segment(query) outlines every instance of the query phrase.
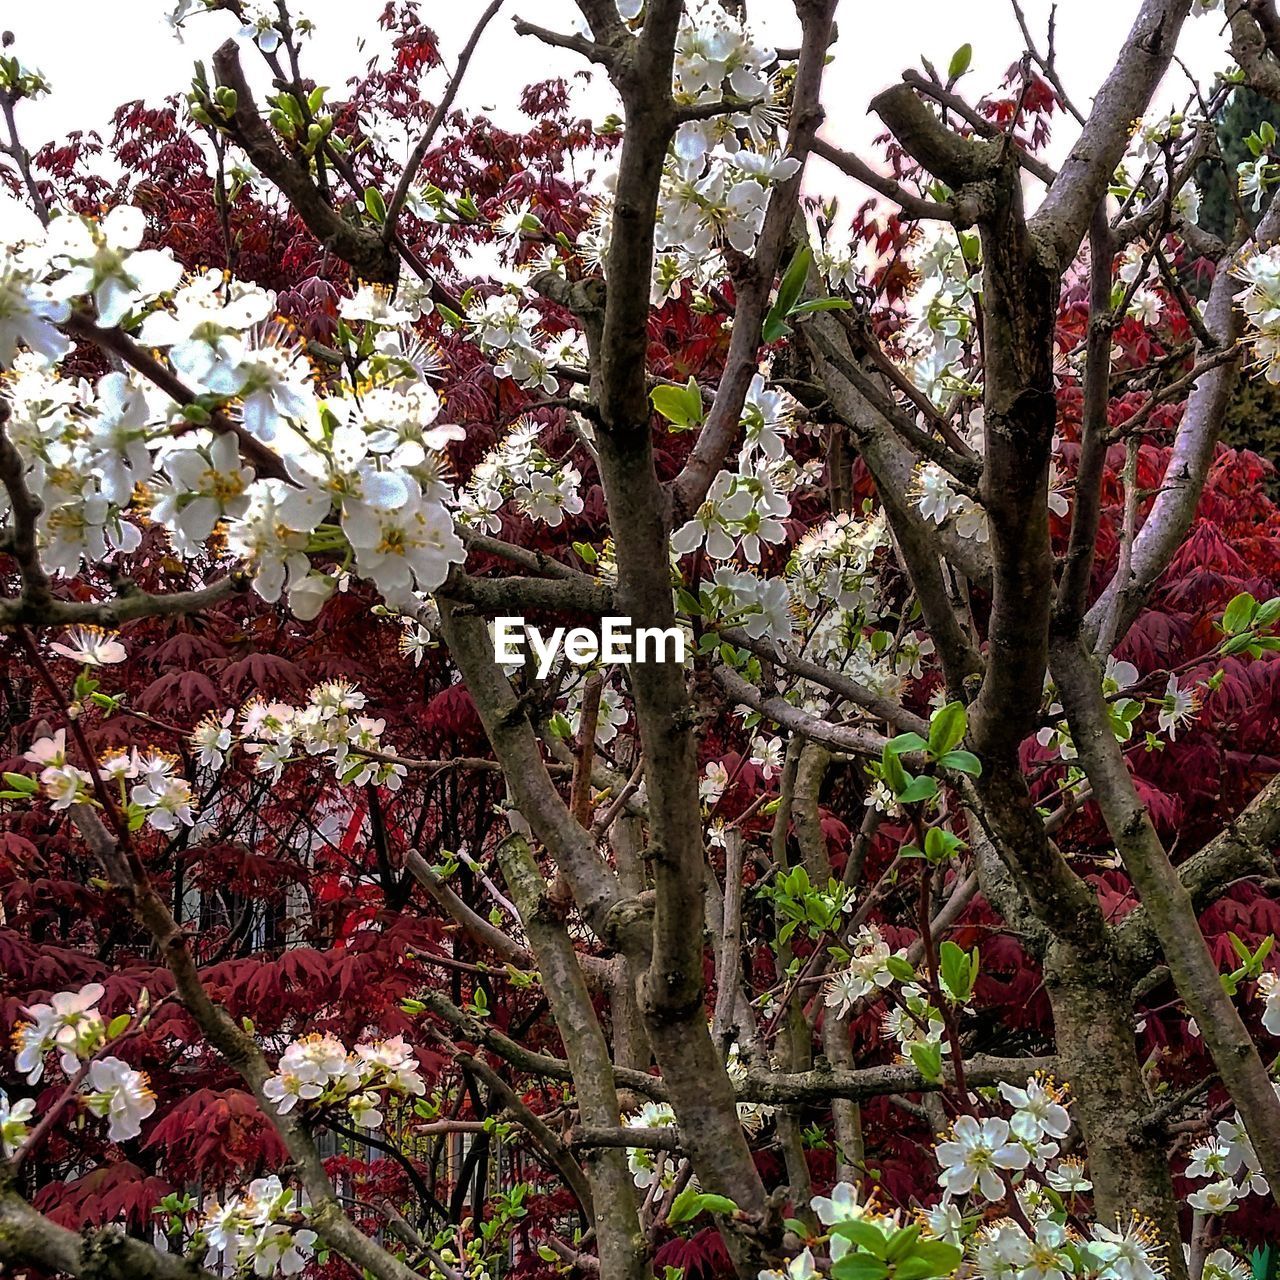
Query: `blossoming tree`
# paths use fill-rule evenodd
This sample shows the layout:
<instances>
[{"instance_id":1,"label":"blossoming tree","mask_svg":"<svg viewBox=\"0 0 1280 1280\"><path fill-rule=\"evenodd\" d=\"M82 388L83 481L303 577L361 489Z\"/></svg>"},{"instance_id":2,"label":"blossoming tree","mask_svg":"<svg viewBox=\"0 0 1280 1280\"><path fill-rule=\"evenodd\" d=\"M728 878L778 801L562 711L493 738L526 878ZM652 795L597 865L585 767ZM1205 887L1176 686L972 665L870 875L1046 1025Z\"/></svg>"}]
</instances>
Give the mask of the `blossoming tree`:
<instances>
[{"instance_id":1,"label":"blossoming tree","mask_svg":"<svg viewBox=\"0 0 1280 1280\"><path fill-rule=\"evenodd\" d=\"M601 1274L924 1280L961 1273L1032 1280L1238 1280L1280 1194L1280 1100L1271 1074L1280 1010L1275 958L1277 511L1265 494L1268 464L1216 444L1234 390L1247 375L1280 378L1280 207L1225 242L1197 226L1194 175L1218 158L1211 121L1239 82L1280 101L1280 18L1269 0L1192 18L1192 0L1148 0L1086 111L1015 4L1027 51L998 90L967 95L968 47L871 100L888 133L885 166L823 140L822 76L836 33L835 0L794 0L795 48L770 47L734 4L582 0L576 32L515 21L525 40L571 50L613 86L620 113L593 128L555 81L526 91L527 135L503 133L454 105L500 0L446 60L410 2L383 13L394 44L340 100L304 75L307 22L279 2L182 0L176 26L225 10L238 27L180 105L122 108L105 167L90 137L29 152L17 121L46 81L7 50L0 62L4 176L31 214L0 267L0 568L6 726L0 994L14 1040L0 1110L0 1261L17 1274L92 1276ZM688 639L685 661L499 663L490 620L521 614L550 629L616 617ZM1142 120L1189 21L1228 23L1236 64L1175 116ZM1275 129L1263 128L1237 178L1242 203L1275 184ZM834 166L856 192L852 216L820 193ZM1051 124L1076 139L1056 170L1042 157ZM263 59L274 93L260 105L242 62Z\"/></svg>"}]
</instances>

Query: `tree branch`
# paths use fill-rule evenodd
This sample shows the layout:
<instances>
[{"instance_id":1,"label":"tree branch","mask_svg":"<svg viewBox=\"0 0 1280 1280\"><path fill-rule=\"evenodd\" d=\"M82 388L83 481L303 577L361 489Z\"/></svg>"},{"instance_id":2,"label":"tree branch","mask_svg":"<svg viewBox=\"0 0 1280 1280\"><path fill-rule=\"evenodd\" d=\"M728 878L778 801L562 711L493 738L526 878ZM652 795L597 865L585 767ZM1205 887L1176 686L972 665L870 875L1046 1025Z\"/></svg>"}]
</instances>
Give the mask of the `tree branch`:
<instances>
[{"instance_id":1,"label":"tree branch","mask_svg":"<svg viewBox=\"0 0 1280 1280\"><path fill-rule=\"evenodd\" d=\"M1127 146L1134 122L1141 118L1158 84L1171 64L1181 26L1190 10L1191 0L1145 0L1113 68L1096 95L1087 121L1029 226L1062 272L1076 254L1093 212L1101 199Z\"/></svg>"},{"instance_id":2,"label":"tree branch","mask_svg":"<svg viewBox=\"0 0 1280 1280\"><path fill-rule=\"evenodd\" d=\"M399 275L399 257L376 230L346 219L330 205L312 179L308 166L281 151L268 127L263 122L239 60L239 48L235 40L228 40L215 51L212 61L218 85L234 90L237 103L225 126L263 175L285 195L296 212L318 241L351 267L359 278L394 285Z\"/></svg>"},{"instance_id":3,"label":"tree branch","mask_svg":"<svg viewBox=\"0 0 1280 1280\"><path fill-rule=\"evenodd\" d=\"M388 203L383 236L384 243L388 243L393 239L399 215L428 150L456 97L468 66L483 32L502 4L504 0L491 0L479 18L460 54L453 74L440 101L433 110L418 141L409 156L392 198Z\"/></svg>"}]
</instances>

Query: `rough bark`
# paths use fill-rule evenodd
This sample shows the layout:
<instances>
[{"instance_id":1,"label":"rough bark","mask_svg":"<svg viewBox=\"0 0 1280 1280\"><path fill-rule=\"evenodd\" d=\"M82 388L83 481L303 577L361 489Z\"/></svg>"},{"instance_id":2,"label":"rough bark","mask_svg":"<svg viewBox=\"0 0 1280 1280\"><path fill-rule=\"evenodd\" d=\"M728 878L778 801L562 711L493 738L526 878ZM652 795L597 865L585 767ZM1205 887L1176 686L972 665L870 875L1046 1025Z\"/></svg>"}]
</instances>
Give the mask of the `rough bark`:
<instances>
[{"instance_id":1,"label":"rough bark","mask_svg":"<svg viewBox=\"0 0 1280 1280\"><path fill-rule=\"evenodd\" d=\"M1280 1204L1280 1101L1258 1051L1220 980L1219 971L1200 928L1191 897L1164 849L1137 792L1108 718L1098 671L1082 644L1058 646L1054 655L1054 673L1077 750L1108 829L1158 937L1177 990L1196 1022L1220 1075L1240 1113L1274 1197Z\"/></svg>"},{"instance_id":2,"label":"rough bark","mask_svg":"<svg viewBox=\"0 0 1280 1280\"><path fill-rule=\"evenodd\" d=\"M87 1280L217 1280L214 1274L179 1256L164 1253L141 1241L132 1238L116 1225L77 1233L53 1223L4 1185L4 1173L0 1170L0 1271L25 1265L64 1273Z\"/></svg>"},{"instance_id":3,"label":"rough bark","mask_svg":"<svg viewBox=\"0 0 1280 1280\"><path fill-rule=\"evenodd\" d=\"M1143 1123L1152 1108L1137 1053L1133 1010L1126 973L1110 958L1087 958L1076 953L1067 941L1051 945L1045 964L1045 984L1052 1005L1059 1070L1071 1089L1072 1113L1084 1139L1098 1222L1110 1225L1128 1221L1134 1211L1151 1220L1169 1245L1166 1256L1171 1280L1185 1280L1185 1265L1181 1252L1177 1207L1163 1133L1145 1130Z\"/></svg>"},{"instance_id":4,"label":"rough bark","mask_svg":"<svg viewBox=\"0 0 1280 1280\"><path fill-rule=\"evenodd\" d=\"M613 1081L609 1048L593 1007L588 987L560 907L547 892L547 885L524 839L512 836L500 850L499 857L506 880L538 960L543 983L574 1076L580 1118L583 1125L605 1127L617 1123L619 1102ZM638 1280L652 1274L645 1240L639 1224L634 1186L623 1148L599 1148L588 1153L586 1171L591 1187L602 1277L612 1280Z\"/></svg>"}]
</instances>

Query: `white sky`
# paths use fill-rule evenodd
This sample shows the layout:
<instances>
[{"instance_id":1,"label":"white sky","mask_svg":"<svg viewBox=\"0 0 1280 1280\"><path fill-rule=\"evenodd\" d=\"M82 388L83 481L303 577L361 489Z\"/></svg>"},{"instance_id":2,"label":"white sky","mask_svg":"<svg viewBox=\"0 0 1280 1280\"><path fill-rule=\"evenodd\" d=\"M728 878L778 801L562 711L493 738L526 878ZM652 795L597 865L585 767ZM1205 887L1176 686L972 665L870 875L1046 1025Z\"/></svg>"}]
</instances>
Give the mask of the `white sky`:
<instances>
[{"instance_id":1,"label":"white sky","mask_svg":"<svg viewBox=\"0 0 1280 1280\"><path fill-rule=\"evenodd\" d=\"M55 92L41 103L23 103L19 123L29 148L77 129L104 128L115 105L137 97L153 101L187 88L194 59L205 58L237 25L227 14L196 15L187 24L184 44L175 41L163 17L172 4L159 0L26 0L19 11L14 0L0 4L0 24L15 31L20 59L43 70ZM971 99L994 87L1023 47L1009 0L843 0L837 15L840 35L825 81L825 138L868 155L870 139L880 132L879 120L866 112L869 99L925 55L943 72L954 50L968 40L975 47L972 69L961 85ZM462 106L490 109L500 125L519 124L516 102L522 84L556 75L570 76L585 65L577 56L515 35L511 19L517 14L543 26L568 30L576 10L571 0L508 0L486 32L461 96ZM1058 13L1057 47L1060 72L1075 101L1085 108L1111 64L1138 9L1140 0L1063 0ZM383 42L376 22L384 0L295 0L294 9L318 25L304 53L304 73L338 89ZM1220 14L1188 19L1178 51L1193 73L1205 80L1228 64ZM450 67L486 0L422 0L422 18L437 31ZM765 37L779 44L794 44L798 33L790 0L748 0L750 16ZM607 87L599 75L593 85L575 89L580 112L599 119L613 107ZM1158 93L1151 109L1156 116L1186 101L1186 78L1175 68ZM1043 44L1049 0L1026 0L1024 6L1034 35ZM1065 153L1074 135L1065 116L1052 143L1050 158ZM836 182L831 171L815 162L814 187L830 191ZM428 98L439 95L441 71L423 87ZM253 50L246 48L246 70L262 63Z\"/></svg>"}]
</instances>

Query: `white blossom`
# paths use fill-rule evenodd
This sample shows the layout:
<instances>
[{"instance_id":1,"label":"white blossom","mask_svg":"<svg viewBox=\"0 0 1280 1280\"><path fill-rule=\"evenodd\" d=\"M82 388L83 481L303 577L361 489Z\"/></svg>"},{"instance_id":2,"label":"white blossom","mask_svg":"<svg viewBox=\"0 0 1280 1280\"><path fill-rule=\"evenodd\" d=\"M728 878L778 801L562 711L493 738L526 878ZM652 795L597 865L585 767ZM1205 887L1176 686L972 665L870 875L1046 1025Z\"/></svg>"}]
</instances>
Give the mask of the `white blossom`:
<instances>
[{"instance_id":1,"label":"white blossom","mask_svg":"<svg viewBox=\"0 0 1280 1280\"><path fill-rule=\"evenodd\" d=\"M141 1131L141 1122L155 1111L156 1103L146 1074L131 1068L117 1057L107 1056L90 1063L87 1082L89 1090L84 1101L92 1114L109 1118L108 1137L117 1142L138 1137Z\"/></svg>"},{"instance_id":2,"label":"white blossom","mask_svg":"<svg viewBox=\"0 0 1280 1280\"><path fill-rule=\"evenodd\" d=\"M980 1120L970 1115L962 1115L955 1122L950 1139L938 1145L935 1154L942 1169L939 1182L950 1195L966 1194L976 1188L985 1199L994 1201L1004 1197L1006 1189L999 1170L1023 1170L1030 1162L1029 1154L1021 1143L1010 1140L1009 1123L997 1117Z\"/></svg>"}]
</instances>

